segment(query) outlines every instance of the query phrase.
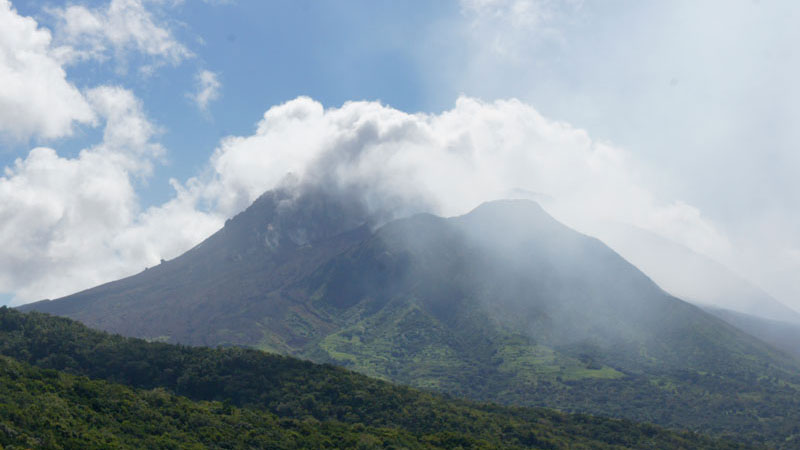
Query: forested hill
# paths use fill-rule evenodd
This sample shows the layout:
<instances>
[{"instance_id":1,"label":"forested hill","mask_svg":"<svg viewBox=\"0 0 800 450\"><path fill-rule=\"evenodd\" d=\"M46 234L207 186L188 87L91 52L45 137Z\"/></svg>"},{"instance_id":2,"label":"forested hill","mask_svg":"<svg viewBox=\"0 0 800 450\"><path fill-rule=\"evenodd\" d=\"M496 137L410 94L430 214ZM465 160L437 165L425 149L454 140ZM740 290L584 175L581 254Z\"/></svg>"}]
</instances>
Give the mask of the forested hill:
<instances>
[{"instance_id":1,"label":"forested hill","mask_svg":"<svg viewBox=\"0 0 800 450\"><path fill-rule=\"evenodd\" d=\"M485 203L463 216L447 218L424 214L393 220L374 230L359 211L324 193L270 191L208 239L180 257L135 275L60 299L28 305L21 308L65 316L106 331L146 339L196 345L245 346L346 367L368 376L470 399L612 417L774 445L795 444L800 438L800 362L695 306L671 296L607 246L558 222L534 201L500 200ZM180 378L167 380L180 387ZM128 369L136 373L138 362Z\"/></svg>"},{"instance_id":2,"label":"forested hill","mask_svg":"<svg viewBox=\"0 0 800 450\"><path fill-rule=\"evenodd\" d=\"M0 379L0 448L121 448L167 448L188 447L247 448L267 446L281 448L740 448L744 446L628 421L564 414L544 409L507 408L455 400L379 381L341 369L239 348L220 349L194 348L148 342L96 332L70 320L0 308Z\"/></svg>"}]
</instances>

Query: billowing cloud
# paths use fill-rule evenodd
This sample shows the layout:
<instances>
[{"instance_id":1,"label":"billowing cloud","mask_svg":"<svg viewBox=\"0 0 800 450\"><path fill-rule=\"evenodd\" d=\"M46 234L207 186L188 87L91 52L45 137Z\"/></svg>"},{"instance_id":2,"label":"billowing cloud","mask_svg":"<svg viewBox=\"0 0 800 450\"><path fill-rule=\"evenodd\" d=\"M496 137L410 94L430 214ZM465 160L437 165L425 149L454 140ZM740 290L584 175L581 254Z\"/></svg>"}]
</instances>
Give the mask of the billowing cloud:
<instances>
[{"instance_id":1,"label":"billowing cloud","mask_svg":"<svg viewBox=\"0 0 800 450\"><path fill-rule=\"evenodd\" d=\"M158 130L146 117L139 102L129 91L114 87L99 87L88 92L86 96L106 124L102 143L83 150L74 158L61 157L52 148L36 147L24 159L20 158L0 178L0 292L14 292L14 302L64 295L95 284L124 276L153 264L165 255L171 256L192 245L215 229L222 221L206 215L198 216L193 204L188 204L180 193L172 200L154 210L140 211L135 178L148 176L152 163L162 156L164 149L153 140Z\"/></svg>"},{"instance_id":2,"label":"billowing cloud","mask_svg":"<svg viewBox=\"0 0 800 450\"><path fill-rule=\"evenodd\" d=\"M585 131L545 118L532 107L517 100L486 102L461 97L454 108L439 114L410 114L373 102L353 102L327 110L313 100L302 97L268 110L253 136L225 138L211 159L211 174L206 180L194 179L189 189L224 215L229 215L246 206L264 191L274 187L289 173L303 181L352 193L373 209L392 210L399 216L424 209L446 215L462 214L481 202L504 197L533 196L567 222L584 224L591 220L616 220L653 230L703 252L724 253L730 244L697 209L683 202L660 198L646 187L645 175L623 150L591 139Z\"/></svg>"},{"instance_id":3,"label":"billowing cloud","mask_svg":"<svg viewBox=\"0 0 800 450\"><path fill-rule=\"evenodd\" d=\"M71 5L65 8L52 8L48 10L57 20L55 31L56 37L60 43L68 47L69 51L63 53L63 58L67 61L90 59L106 60L113 56L124 67L127 53L136 52L151 58L152 64L144 67L145 71L152 70L153 66L166 63L175 65L192 56L192 52L175 38L167 25L157 20L145 6L142 0L113 0L104 8L91 8L81 5Z\"/></svg>"},{"instance_id":4,"label":"billowing cloud","mask_svg":"<svg viewBox=\"0 0 800 450\"><path fill-rule=\"evenodd\" d=\"M206 70L200 70L195 77L195 92L188 94L189 98L192 99L197 106L202 111L206 111L210 102L219 98L219 91L221 87L221 84L216 73Z\"/></svg>"},{"instance_id":5,"label":"billowing cloud","mask_svg":"<svg viewBox=\"0 0 800 450\"><path fill-rule=\"evenodd\" d=\"M104 143L71 160L58 157L52 149L36 149L24 160L19 160L0 181L0 216L15 217L0 229L0 265L17 268L0 278L0 291L15 291L17 302L59 295L141 270L145 266L187 250L268 189L278 186L290 173L302 183L320 184L327 189L346 193L384 218L425 210L447 215L462 214L481 202L504 197L534 197L567 221L587 217L620 220L650 229L655 228L678 241L698 243L725 251L728 243L696 209L683 203L659 198L642 184L637 166L624 151L592 140L583 130L544 117L530 106L515 100L484 102L462 97L451 110L438 114L409 114L375 102L352 102L329 110L306 96L268 109L252 135L225 137L214 153L204 174L181 183L172 181L178 195L166 204L139 213L131 175L160 153L157 145L141 154L141 143L148 143L153 135L152 126L124 126L135 136L118 136L113 124L132 123L110 118L116 113L142 121L141 112L122 91L104 88L88 95L108 119Z\"/></svg>"},{"instance_id":6,"label":"billowing cloud","mask_svg":"<svg viewBox=\"0 0 800 450\"><path fill-rule=\"evenodd\" d=\"M461 0L461 21L445 22L449 39L433 36L412 52L422 58L431 97L459 92L486 98L516 97L523 100L484 102L466 97L442 114L409 114L372 102L356 102L328 110L304 97L269 109L252 135L224 138L202 174L189 180L172 181L177 195L170 202L141 211L136 190L140 178L147 178L165 150L156 143L157 128L146 119L132 93L113 87L80 92L66 79L61 63L90 59L125 61L137 54L150 66L176 64L191 56L158 13L162 1L106 0L101 8L75 5L49 10L57 20L55 43L32 19L20 17L6 0L0 1L0 134L18 138L67 136L76 123L96 123L98 117L106 124L103 142L67 159L52 149L38 148L6 169L0 183L0 268L14 275L0 274L0 290L17 292L16 301L50 297L133 272L186 249L291 172L304 180L359 194L365 203L400 215L427 208L442 214L462 213L481 201L499 197L532 196L563 220L589 233L596 219L627 223L649 230L723 262L790 304L800 296L795 274L800 270L800 246L795 115L799 90L791 88L800 63L792 50L797 4L790 2L641 3L609 7L569 0ZM201 73L191 96L202 110L220 89L212 72ZM73 244L71 236L81 236L83 219L98 238L96 244ZM107 200L92 189L88 179L102 179L109 187ZM538 111L588 128L594 136L568 124L543 117ZM111 196L118 201L96 214L83 205L111 205ZM23 247L10 240L17 234L27 243ZM453 41L453 49L429 44ZM708 27L709 16L721 26Z\"/></svg>"},{"instance_id":7,"label":"billowing cloud","mask_svg":"<svg viewBox=\"0 0 800 450\"><path fill-rule=\"evenodd\" d=\"M67 80L66 75L57 57L58 49L51 46L51 35L48 30L39 28L35 20L19 15L8 0L0 0L0 135L20 140L33 137L54 138L70 135L75 123L92 123L95 118L91 108L78 89Z\"/></svg>"}]
</instances>

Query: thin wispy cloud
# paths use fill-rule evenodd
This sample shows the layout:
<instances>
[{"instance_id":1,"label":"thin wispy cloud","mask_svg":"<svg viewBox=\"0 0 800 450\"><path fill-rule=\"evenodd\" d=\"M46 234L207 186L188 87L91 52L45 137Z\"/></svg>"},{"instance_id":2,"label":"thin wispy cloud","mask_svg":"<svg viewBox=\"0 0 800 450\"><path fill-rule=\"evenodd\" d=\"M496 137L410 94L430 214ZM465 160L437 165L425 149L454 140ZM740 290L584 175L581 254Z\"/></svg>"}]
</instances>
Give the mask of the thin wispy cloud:
<instances>
[{"instance_id":1,"label":"thin wispy cloud","mask_svg":"<svg viewBox=\"0 0 800 450\"><path fill-rule=\"evenodd\" d=\"M55 33L57 41L68 49L62 55L66 62L73 62L88 59L107 60L115 58L121 70L125 70L128 53L138 53L149 58L149 63L141 68L146 72L152 71L155 66L166 64L176 65L193 56L192 52L175 37L167 24L157 19L142 0L112 0L106 6L91 8L81 5L71 5L64 8L51 8L47 11L57 19Z\"/></svg>"},{"instance_id":2,"label":"thin wispy cloud","mask_svg":"<svg viewBox=\"0 0 800 450\"><path fill-rule=\"evenodd\" d=\"M473 57L480 58L481 53L488 53L514 63L530 63L531 49L547 43L557 42L563 39L563 32L560 27L565 20L580 9L582 2L575 0L460 0L462 14L469 25L470 42L473 46Z\"/></svg>"},{"instance_id":3,"label":"thin wispy cloud","mask_svg":"<svg viewBox=\"0 0 800 450\"><path fill-rule=\"evenodd\" d=\"M420 65L430 69L430 95L466 93L482 98L520 98L549 116L588 129L594 136L627 149L635 158L650 168L649 184L653 190L695 206L729 238L736 254L708 254L786 302L795 304L800 296L800 285L786 275L800 270L799 262L791 256L800 246L799 186L797 182L798 154L795 150L800 134L795 126L800 91L793 80L800 74L800 58L790 47L800 34L792 20L800 11L796 2L639 2L628 4L535 0L465 0L461 2L462 21L431 33L451 36L450 53L465 55L455 61L419 47Z\"/></svg>"},{"instance_id":4,"label":"thin wispy cloud","mask_svg":"<svg viewBox=\"0 0 800 450\"><path fill-rule=\"evenodd\" d=\"M195 92L187 94L200 110L204 112L208 110L209 103L219 98L220 94L221 84L216 73L206 70L200 70L195 77Z\"/></svg>"}]
</instances>

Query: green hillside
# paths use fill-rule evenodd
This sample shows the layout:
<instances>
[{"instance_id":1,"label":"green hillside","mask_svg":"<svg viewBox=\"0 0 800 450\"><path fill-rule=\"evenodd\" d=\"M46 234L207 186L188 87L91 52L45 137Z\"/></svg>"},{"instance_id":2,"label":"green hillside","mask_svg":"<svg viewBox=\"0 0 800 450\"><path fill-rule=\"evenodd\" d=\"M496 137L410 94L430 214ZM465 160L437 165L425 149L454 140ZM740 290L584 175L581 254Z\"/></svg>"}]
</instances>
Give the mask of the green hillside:
<instances>
[{"instance_id":1,"label":"green hillside","mask_svg":"<svg viewBox=\"0 0 800 450\"><path fill-rule=\"evenodd\" d=\"M695 434L672 432L650 425L535 409L508 408L464 402L392 385L337 368L249 350L194 348L152 343L99 333L69 320L0 308L0 354L0 392L0 447L11 448L487 448L744 448L735 444L712 440Z\"/></svg>"},{"instance_id":2,"label":"green hillside","mask_svg":"<svg viewBox=\"0 0 800 450\"><path fill-rule=\"evenodd\" d=\"M691 305L669 296L600 242L566 229L529 202L494 202L456 220L422 215L388 224L365 243L333 259L313 277L307 308L342 326L336 332L312 339L298 353L319 361L331 361L373 376L468 397L517 404L544 406L621 417L746 439L755 442L795 442L799 434L800 366L797 361Z\"/></svg>"},{"instance_id":3,"label":"green hillside","mask_svg":"<svg viewBox=\"0 0 800 450\"><path fill-rule=\"evenodd\" d=\"M398 447L432 447L437 443L436 436L416 436L403 430L360 426L329 421L324 423L286 418L258 410L237 408L221 402L194 402L159 389L144 391L102 381L96 381L56 371L34 368L5 357L0 357L0 448L194 448L336 448L355 447L369 448L389 444Z\"/></svg>"},{"instance_id":4,"label":"green hillside","mask_svg":"<svg viewBox=\"0 0 800 450\"><path fill-rule=\"evenodd\" d=\"M694 306L665 293L645 275L599 241L563 226L531 201L492 201L464 216L446 219L425 214L391 222L373 231L360 214L315 193L294 197L284 192L266 194L209 239L182 256L140 274L54 301L41 302L25 308L71 317L95 327L127 335L194 345L233 345L248 346L347 367L373 377L468 398L513 405L554 407L566 411L617 417L773 445L797 446L800 430L800 362Z\"/></svg>"}]
</instances>

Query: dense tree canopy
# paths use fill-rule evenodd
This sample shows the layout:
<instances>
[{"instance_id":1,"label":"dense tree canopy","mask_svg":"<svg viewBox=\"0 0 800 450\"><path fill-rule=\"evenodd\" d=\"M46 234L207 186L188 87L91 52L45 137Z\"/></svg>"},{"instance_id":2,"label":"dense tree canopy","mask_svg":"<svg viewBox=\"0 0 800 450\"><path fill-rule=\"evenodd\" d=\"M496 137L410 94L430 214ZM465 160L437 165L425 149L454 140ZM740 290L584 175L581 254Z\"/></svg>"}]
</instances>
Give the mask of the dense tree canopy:
<instances>
[{"instance_id":1,"label":"dense tree canopy","mask_svg":"<svg viewBox=\"0 0 800 450\"><path fill-rule=\"evenodd\" d=\"M0 369L0 445L10 448L40 447L59 448L124 447L184 448L199 447L236 448L667 448L741 448L736 444L713 440L693 433L668 431L651 425L536 409L512 408L470 403L394 385L337 368L240 348L216 349L182 347L114 336L89 329L70 320L0 308Z\"/></svg>"}]
</instances>

